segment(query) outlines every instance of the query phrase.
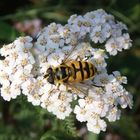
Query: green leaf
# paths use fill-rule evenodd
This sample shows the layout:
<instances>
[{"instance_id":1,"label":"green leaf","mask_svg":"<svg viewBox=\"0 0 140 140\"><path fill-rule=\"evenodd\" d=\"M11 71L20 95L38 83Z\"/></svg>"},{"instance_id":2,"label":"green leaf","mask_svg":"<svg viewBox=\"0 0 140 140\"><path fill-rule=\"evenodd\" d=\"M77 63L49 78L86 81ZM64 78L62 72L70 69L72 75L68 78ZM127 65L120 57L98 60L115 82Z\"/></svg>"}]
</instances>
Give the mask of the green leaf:
<instances>
[{"instance_id":1,"label":"green leaf","mask_svg":"<svg viewBox=\"0 0 140 140\"><path fill-rule=\"evenodd\" d=\"M16 30L15 28L4 22L0 21L0 39L2 40L9 41L13 41L19 34Z\"/></svg>"},{"instance_id":2,"label":"green leaf","mask_svg":"<svg viewBox=\"0 0 140 140\"><path fill-rule=\"evenodd\" d=\"M44 12L44 14L43 12L41 16L46 19L49 19L58 21L62 22L66 22L68 18L68 16L62 14L57 12L56 13L54 12Z\"/></svg>"},{"instance_id":3,"label":"green leaf","mask_svg":"<svg viewBox=\"0 0 140 140\"><path fill-rule=\"evenodd\" d=\"M72 114L64 120L64 129L66 132L66 133L71 135L75 137L76 135L76 128L74 122L74 116Z\"/></svg>"},{"instance_id":4,"label":"green leaf","mask_svg":"<svg viewBox=\"0 0 140 140\"><path fill-rule=\"evenodd\" d=\"M98 135L90 132L88 134L88 139L86 140L98 140Z\"/></svg>"},{"instance_id":5,"label":"green leaf","mask_svg":"<svg viewBox=\"0 0 140 140\"><path fill-rule=\"evenodd\" d=\"M46 134L42 136L40 140L59 140L54 136L52 136L46 133Z\"/></svg>"},{"instance_id":6,"label":"green leaf","mask_svg":"<svg viewBox=\"0 0 140 140\"><path fill-rule=\"evenodd\" d=\"M39 139L42 140L82 140L78 137L74 137L65 133L61 131L48 131Z\"/></svg>"},{"instance_id":7,"label":"green leaf","mask_svg":"<svg viewBox=\"0 0 140 140\"><path fill-rule=\"evenodd\" d=\"M139 128L136 121L132 118L132 116L123 115L119 121L113 122L110 128L114 128L115 132L117 132L123 136L127 139L132 140L136 140L140 139Z\"/></svg>"}]
</instances>

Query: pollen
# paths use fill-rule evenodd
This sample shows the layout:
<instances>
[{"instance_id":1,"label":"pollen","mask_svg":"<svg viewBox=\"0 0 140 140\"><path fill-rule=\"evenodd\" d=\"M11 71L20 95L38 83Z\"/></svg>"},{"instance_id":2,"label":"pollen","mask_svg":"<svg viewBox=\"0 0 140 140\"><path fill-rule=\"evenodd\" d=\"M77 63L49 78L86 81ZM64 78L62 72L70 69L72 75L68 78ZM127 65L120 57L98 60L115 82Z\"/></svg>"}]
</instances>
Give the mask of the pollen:
<instances>
[{"instance_id":1,"label":"pollen","mask_svg":"<svg viewBox=\"0 0 140 140\"><path fill-rule=\"evenodd\" d=\"M40 42L41 46L45 46L47 44L47 40L44 38L40 40Z\"/></svg>"},{"instance_id":2,"label":"pollen","mask_svg":"<svg viewBox=\"0 0 140 140\"><path fill-rule=\"evenodd\" d=\"M66 96L63 94L62 93L59 97L60 100L65 101L66 100Z\"/></svg>"},{"instance_id":3,"label":"pollen","mask_svg":"<svg viewBox=\"0 0 140 140\"><path fill-rule=\"evenodd\" d=\"M48 100L44 100L46 101L44 102L46 106L48 106L52 104L52 102L51 101L47 99Z\"/></svg>"},{"instance_id":4,"label":"pollen","mask_svg":"<svg viewBox=\"0 0 140 140\"><path fill-rule=\"evenodd\" d=\"M14 52L10 55L12 55L12 58L17 59L18 58L18 54L15 52Z\"/></svg>"},{"instance_id":5,"label":"pollen","mask_svg":"<svg viewBox=\"0 0 140 140\"><path fill-rule=\"evenodd\" d=\"M9 61L7 60L3 60L3 64L6 68L9 64Z\"/></svg>"},{"instance_id":6,"label":"pollen","mask_svg":"<svg viewBox=\"0 0 140 140\"><path fill-rule=\"evenodd\" d=\"M92 112L91 116L92 118L97 119L99 116L97 113L93 112Z\"/></svg>"},{"instance_id":7,"label":"pollen","mask_svg":"<svg viewBox=\"0 0 140 140\"><path fill-rule=\"evenodd\" d=\"M114 43L112 43L111 46L114 50L115 49L117 48L117 45Z\"/></svg>"},{"instance_id":8,"label":"pollen","mask_svg":"<svg viewBox=\"0 0 140 140\"><path fill-rule=\"evenodd\" d=\"M101 83L103 84L107 84L109 81L106 77L102 77L100 80Z\"/></svg>"},{"instance_id":9,"label":"pollen","mask_svg":"<svg viewBox=\"0 0 140 140\"><path fill-rule=\"evenodd\" d=\"M65 112L66 108L62 105L59 106L59 111L61 112Z\"/></svg>"},{"instance_id":10,"label":"pollen","mask_svg":"<svg viewBox=\"0 0 140 140\"><path fill-rule=\"evenodd\" d=\"M87 111L84 107L82 110L81 108L80 114L85 115Z\"/></svg>"},{"instance_id":11,"label":"pollen","mask_svg":"<svg viewBox=\"0 0 140 140\"><path fill-rule=\"evenodd\" d=\"M87 104L91 104L93 102L93 98L91 97L86 97L85 100Z\"/></svg>"},{"instance_id":12,"label":"pollen","mask_svg":"<svg viewBox=\"0 0 140 140\"><path fill-rule=\"evenodd\" d=\"M28 63L28 59L24 58L26 59L22 59L21 62L22 67L23 66L26 66Z\"/></svg>"},{"instance_id":13,"label":"pollen","mask_svg":"<svg viewBox=\"0 0 140 140\"><path fill-rule=\"evenodd\" d=\"M20 78L22 81L26 81L28 78L29 77L24 74L23 73L20 77Z\"/></svg>"},{"instance_id":14,"label":"pollen","mask_svg":"<svg viewBox=\"0 0 140 140\"><path fill-rule=\"evenodd\" d=\"M34 93L33 96L35 99L38 99L39 97L38 93Z\"/></svg>"},{"instance_id":15,"label":"pollen","mask_svg":"<svg viewBox=\"0 0 140 140\"><path fill-rule=\"evenodd\" d=\"M101 33L102 32L96 32L95 35L96 37L100 37Z\"/></svg>"}]
</instances>

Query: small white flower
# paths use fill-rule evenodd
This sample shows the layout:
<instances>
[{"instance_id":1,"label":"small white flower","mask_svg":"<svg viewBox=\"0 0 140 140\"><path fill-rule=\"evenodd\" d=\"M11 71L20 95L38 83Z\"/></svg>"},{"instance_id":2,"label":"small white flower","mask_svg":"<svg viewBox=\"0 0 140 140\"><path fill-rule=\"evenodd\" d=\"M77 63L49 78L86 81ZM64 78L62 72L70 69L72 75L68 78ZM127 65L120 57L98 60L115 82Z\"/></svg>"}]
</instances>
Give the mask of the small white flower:
<instances>
[{"instance_id":1,"label":"small white flower","mask_svg":"<svg viewBox=\"0 0 140 140\"><path fill-rule=\"evenodd\" d=\"M53 112L58 118L63 120L64 118L65 120L65 117L69 116L72 111L72 110L70 106L71 105L66 105L62 104L58 106L57 105L54 111Z\"/></svg>"},{"instance_id":2,"label":"small white flower","mask_svg":"<svg viewBox=\"0 0 140 140\"><path fill-rule=\"evenodd\" d=\"M71 24L72 24L77 17L77 15L75 13L73 16L72 14L68 20L68 23Z\"/></svg>"},{"instance_id":3,"label":"small white flower","mask_svg":"<svg viewBox=\"0 0 140 140\"><path fill-rule=\"evenodd\" d=\"M7 86L2 86L1 89L1 96L2 96L4 100L9 101L11 100L11 95L9 90L10 88L10 86L5 85Z\"/></svg>"},{"instance_id":4,"label":"small white flower","mask_svg":"<svg viewBox=\"0 0 140 140\"><path fill-rule=\"evenodd\" d=\"M8 45L4 45L0 50L0 52L1 56L5 56L5 57L9 55L9 53L10 55L13 50L14 50L14 46L15 47L13 43L12 43Z\"/></svg>"},{"instance_id":5,"label":"small white flower","mask_svg":"<svg viewBox=\"0 0 140 140\"><path fill-rule=\"evenodd\" d=\"M74 111L74 112L76 115L77 120L81 122L85 122L86 121L88 116L87 112L88 110L84 107L80 107L76 105Z\"/></svg>"},{"instance_id":6,"label":"small white flower","mask_svg":"<svg viewBox=\"0 0 140 140\"><path fill-rule=\"evenodd\" d=\"M102 26L102 38L104 38L104 42L107 38L109 38L112 32L112 30L110 24L106 23L105 22Z\"/></svg>"},{"instance_id":7,"label":"small white flower","mask_svg":"<svg viewBox=\"0 0 140 140\"><path fill-rule=\"evenodd\" d=\"M106 42L105 46L107 53L108 51L110 55L116 55L117 53L117 51L122 51L122 49L120 45L119 46L119 42L116 41L115 38L111 38Z\"/></svg>"},{"instance_id":8,"label":"small white flower","mask_svg":"<svg viewBox=\"0 0 140 140\"><path fill-rule=\"evenodd\" d=\"M132 42L128 33L124 33L126 34L122 34L124 35L117 38L116 39L119 43L121 47L121 48L128 49L132 46L132 43L130 42Z\"/></svg>"},{"instance_id":9,"label":"small white flower","mask_svg":"<svg viewBox=\"0 0 140 140\"><path fill-rule=\"evenodd\" d=\"M86 20L84 17L80 16L75 16L71 17L71 18L68 23L70 24L70 29L72 33L79 33L79 37L83 37L85 35L90 32L90 28L91 24L90 21Z\"/></svg>"},{"instance_id":10,"label":"small white flower","mask_svg":"<svg viewBox=\"0 0 140 140\"><path fill-rule=\"evenodd\" d=\"M101 130L104 131L106 130L106 126L107 126L106 122L104 120L98 119L96 124L92 124L91 122L88 122L87 125L88 130L94 133L99 134Z\"/></svg>"},{"instance_id":11,"label":"small white flower","mask_svg":"<svg viewBox=\"0 0 140 140\"><path fill-rule=\"evenodd\" d=\"M17 96L21 94L21 90L19 85L15 83L12 83L10 86L10 91L11 95Z\"/></svg>"},{"instance_id":12,"label":"small white flower","mask_svg":"<svg viewBox=\"0 0 140 140\"><path fill-rule=\"evenodd\" d=\"M92 98L96 101L100 101L102 96L103 93L104 95L104 90L100 87L93 86L90 90L89 88L88 95L89 96L87 97Z\"/></svg>"},{"instance_id":13,"label":"small white flower","mask_svg":"<svg viewBox=\"0 0 140 140\"><path fill-rule=\"evenodd\" d=\"M40 105L40 97L38 93L36 93L36 91L32 94L28 94L27 97L28 98L28 102L32 102L32 104L36 106L39 105Z\"/></svg>"},{"instance_id":14,"label":"small white flower","mask_svg":"<svg viewBox=\"0 0 140 140\"><path fill-rule=\"evenodd\" d=\"M19 86L18 88L16 84L15 86L11 85L7 86L8 85L5 86L4 84L1 88L1 96L2 96L4 100L9 101L12 99L15 99L19 94L20 96L21 90L20 92ZM14 89L13 90L13 88L14 88ZM13 91L14 91L14 92L13 93Z\"/></svg>"},{"instance_id":15,"label":"small white flower","mask_svg":"<svg viewBox=\"0 0 140 140\"><path fill-rule=\"evenodd\" d=\"M120 117L120 115L121 111L116 108L118 107L114 107L109 110L109 114L107 116L108 120L111 122L118 120Z\"/></svg>"},{"instance_id":16,"label":"small white flower","mask_svg":"<svg viewBox=\"0 0 140 140\"><path fill-rule=\"evenodd\" d=\"M36 80L32 78L30 79L29 79L25 82L21 85L23 86L21 86L23 91L21 92L25 95L32 94L34 91L36 84L35 85Z\"/></svg>"},{"instance_id":17,"label":"small white flower","mask_svg":"<svg viewBox=\"0 0 140 140\"><path fill-rule=\"evenodd\" d=\"M85 14L85 18L92 21L92 23L94 26L97 25L103 25L101 24L105 23L106 19L105 16L106 18L107 14L103 9L98 9L98 10L91 12L87 12L89 13Z\"/></svg>"},{"instance_id":18,"label":"small white flower","mask_svg":"<svg viewBox=\"0 0 140 140\"><path fill-rule=\"evenodd\" d=\"M41 101L41 107L46 108L53 103L49 100L49 96L48 92L47 92L43 94L40 99Z\"/></svg>"},{"instance_id":19,"label":"small white flower","mask_svg":"<svg viewBox=\"0 0 140 140\"><path fill-rule=\"evenodd\" d=\"M109 75L106 73L102 73L104 74L100 74L95 77L94 80L95 83L100 86L108 84L110 82L114 81L115 79L113 75Z\"/></svg>"},{"instance_id":20,"label":"small white flower","mask_svg":"<svg viewBox=\"0 0 140 140\"><path fill-rule=\"evenodd\" d=\"M43 52L45 51L47 43L49 43L47 41L47 37L49 36L44 36L44 34L43 34L39 36L36 43L35 42L35 47L38 51Z\"/></svg>"},{"instance_id":21,"label":"small white flower","mask_svg":"<svg viewBox=\"0 0 140 140\"><path fill-rule=\"evenodd\" d=\"M113 74L117 80L120 84L123 83L123 84L127 84L127 78L125 76L121 76L119 71L114 71Z\"/></svg>"},{"instance_id":22,"label":"small white flower","mask_svg":"<svg viewBox=\"0 0 140 140\"><path fill-rule=\"evenodd\" d=\"M33 39L29 36L25 36L27 37L20 37L16 40L14 41L14 45L16 45L16 47L20 50L24 48L24 47L28 49L32 48L32 46L33 46L31 42L32 40Z\"/></svg>"},{"instance_id":23,"label":"small white flower","mask_svg":"<svg viewBox=\"0 0 140 140\"><path fill-rule=\"evenodd\" d=\"M108 105L107 105L102 101L92 101L94 102L90 105L90 109L94 111L93 112L101 116L105 116L107 112L109 109L108 110Z\"/></svg>"},{"instance_id":24,"label":"small white flower","mask_svg":"<svg viewBox=\"0 0 140 140\"><path fill-rule=\"evenodd\" d=\"M102 37L101 28L101 26L99 26L95 27L97 26L93 27L92 31L90 35L91 40L96 43L100 42L101 43L105 42L104 41Z\"/></svg>"},{"instance_id":25,"label":"small white flower","mask_svg":"<svg viewBox=\"0 0 140 140\"><path fill-rule=\"evenodd\" d=\"M8 74L3 71L1 71L0 74L0 83L3 85L8 85L6 86L10 85L9 76Z\"/></svg>"},{"instance_id":26,"label":"small white flower","mask_svg":"<svg viewBox=\"0 0 140 140\"><path fill-rule=\"evenodd\" d=\"M124 90L122 85L119 84L119 82L113 81L113 83L109 83L105 86L106 90L106 93L109 94L113 94L114 98L116 96L117 97L121 95L120 93Z\"/></svg>"}]
</instances>

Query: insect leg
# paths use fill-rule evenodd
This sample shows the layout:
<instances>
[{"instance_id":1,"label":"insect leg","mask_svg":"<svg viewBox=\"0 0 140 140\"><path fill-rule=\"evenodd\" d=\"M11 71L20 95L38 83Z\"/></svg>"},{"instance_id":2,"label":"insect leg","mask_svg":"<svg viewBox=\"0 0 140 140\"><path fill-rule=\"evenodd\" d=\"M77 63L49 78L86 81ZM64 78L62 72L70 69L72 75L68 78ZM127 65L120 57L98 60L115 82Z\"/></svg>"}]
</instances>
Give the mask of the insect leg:
<instances>
[{"instance_id":1,"label":"insect leg","mask_svg":"<svg viewBox=\"0 0 140 140\"><path fill-rule=\"evenodd\" d=\"M49 98L51 96L53 91L55 91L55 89L51 88L48 92Z\"/></svg>"},{"instance_id":2,"label":"insect leg","mask_svg":"<svg viewBox=\"0 0 140 140\"><path fill-rule=\"evenodd\" d=\"M68 92L69 91L68 86L66 83L65 87L66 85L66 91Z\"/></svg>"},{"instance_id":3,"label":"insect leg","mask_svg":"<svg viewBox=\"0 0 140 140\"><path fill-rule=\"evenodd\" d=\"M104 88L104 86L100 86L98 85L92 84L92 86L102 88Z\"/></svg>"},{"instance_id":4,"label":"insect leg","mask_svg":"<svg viewBox=\"0 0 140 140\"><path fill-rule=\"evenodd\" d=\"M58 82L57 89L58 91L61 84L59 83Z\"/></svg>"}]
</instances>

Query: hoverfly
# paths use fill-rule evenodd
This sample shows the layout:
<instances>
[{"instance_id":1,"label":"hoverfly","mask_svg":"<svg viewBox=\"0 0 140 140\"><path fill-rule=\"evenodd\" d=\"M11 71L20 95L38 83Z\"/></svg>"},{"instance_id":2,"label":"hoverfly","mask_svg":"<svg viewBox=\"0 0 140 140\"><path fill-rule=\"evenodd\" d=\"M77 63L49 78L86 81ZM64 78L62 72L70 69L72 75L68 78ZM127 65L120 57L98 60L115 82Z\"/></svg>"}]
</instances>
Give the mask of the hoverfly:
<instances>
[{"instance_id":1,"label":"hoverfly","mask_svg":"<svg viewBox=\"0 0 140 140\"><path fill-rule=\"evenodd\" d=\"M74 60L69 59L70 56L75 48L76 47L73 47L68 54L64 59L64 60L59 66L55 67L49 67L46 72L46 75L44 76L50 84L58 85L58 87L62 84L66 85L67 88L70 87L80 92L84 92L82 93L86 94L86 91L79 89L83 87L76 87L77 82L82 84L82 86L86 86L83 83L87 80L94 78L95 74L96 76L97 71L93 63L87 61L83 61L79 56ZM79 58L80 60L77 59Z\"/></svg>"},{"instance_id":2,"label":"hoverfly","mask_svg":"<svg viewBox=\"0 0 140 140\"><path fill-rule=\"evenodd\" d=\"M75 48L74 46L69 53L64 59L64 60L59 66L55 67L49 67L46 72L46 75L44 76L50 84L58 85L58 87L62 84L66 85L66 86L68 90L68 87L86 95L88 90L93 86L97 87L104 88L103 86L99 86L92 84L93 85L89 85L85 83L84 82L91 79L91 80L96 76L97 72L97 70L94 64L88 61L83 61L79 56L74 60L69 59L69 58L71 54ZM124 97L130 108L132 107L132 104L130 100L124 95ZM80 84L80 86L77 86L77 84ZM85 89L84 87L86 87L86 91ZM77 59L79 58L80 60Z\"/></svg>"}]
</instances>

